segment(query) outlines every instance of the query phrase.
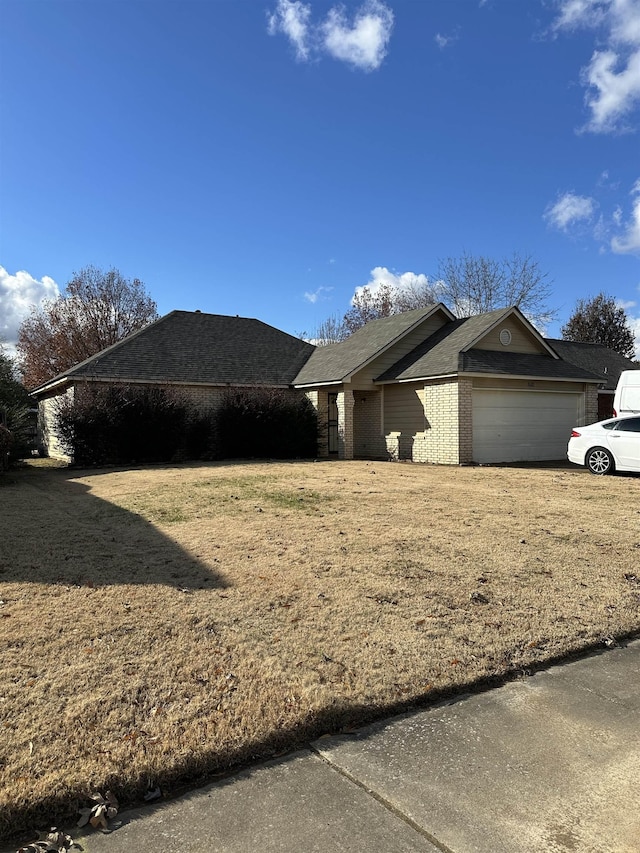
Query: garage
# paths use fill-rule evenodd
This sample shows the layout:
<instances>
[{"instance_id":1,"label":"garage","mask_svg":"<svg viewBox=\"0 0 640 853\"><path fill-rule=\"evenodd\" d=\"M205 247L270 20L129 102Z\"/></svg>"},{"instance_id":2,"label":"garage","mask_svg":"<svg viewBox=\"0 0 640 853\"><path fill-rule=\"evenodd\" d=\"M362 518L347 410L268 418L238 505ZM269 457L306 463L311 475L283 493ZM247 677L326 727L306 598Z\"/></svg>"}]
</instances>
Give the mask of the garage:
<instances>
[{"instance_id":1,"label":"garage","mask_svg":"<svg viewBox=\"0 0 640 853\"><path fill-rule=\"evenodd\" d=\"M561 392L528 390L484 389L473 389L473 461L479 463L493 463L527 461L544 461L565 459L568 439L572 427L580 423L584 408L584 394L580 392Z\"/></svg>"}]
</instances>

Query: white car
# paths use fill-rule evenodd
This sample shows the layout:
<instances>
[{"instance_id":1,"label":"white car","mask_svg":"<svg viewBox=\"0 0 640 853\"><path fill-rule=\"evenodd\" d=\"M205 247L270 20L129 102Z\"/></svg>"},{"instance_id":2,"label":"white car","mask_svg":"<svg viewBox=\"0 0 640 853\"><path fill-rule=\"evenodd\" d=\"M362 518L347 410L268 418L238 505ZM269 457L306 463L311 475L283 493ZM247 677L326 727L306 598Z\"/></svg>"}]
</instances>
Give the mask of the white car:
<instances>
[{"instance_id":1,"label":"white car","mask_svg":"<svg viewBox=\"0 0 640 853\"><path fill-rule=\"evenodd\" d=\"M640 416L613 418L585 426L574 427L569 440L567 454L569 461L578 465L586 466L593 474L602 475L611 473L615 471L640 472Z\"/></svg>"}]
</instances>

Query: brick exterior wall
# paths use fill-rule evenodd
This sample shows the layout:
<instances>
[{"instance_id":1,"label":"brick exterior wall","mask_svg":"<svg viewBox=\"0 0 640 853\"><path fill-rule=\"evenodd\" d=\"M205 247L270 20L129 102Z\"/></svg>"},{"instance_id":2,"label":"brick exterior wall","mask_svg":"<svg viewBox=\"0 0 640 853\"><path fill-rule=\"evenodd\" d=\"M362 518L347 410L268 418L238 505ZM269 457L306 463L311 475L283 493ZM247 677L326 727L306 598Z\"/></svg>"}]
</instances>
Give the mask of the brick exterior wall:
<instances>
[{"instance_id":1,"label":"brick exterior wall","mask_svg":"<svg viewBox=\"0 0 640 853\"><path fill-rule=\"evenodd\" d=\"M328 457L328 391L321 389L317 390L307 391L306 395L316 410L318 417L318 426L319 430L318 443L318 457Z\"/></svg>"},{"instance_id":2,"label":"brick exterior wall","mask_svg":"<svg viewBox=\"0 0 640 853\"><path fill-rule=\"evenodd\" d=\"M472 462L473 454L473 383L471 379L460 379L458 382L458 437L459 453L458 464L468 464Z\"/></svg>"},{"instance_id":3,"label":"brick exterior wall","mask_svg":"<svg viewBox=\"0 0 640 853\"><path fill-rule=\"evenodd\" d=\"M585 414L584 425L593 423L598 421L598 393L597 386L589 384L585 386Z\"/></svg>"},{"instance_id":4,"label":"brick exterior wall","mask_svg":"<svg viewBox=\"0 0 640 853\"><path fill-rule=\"evenodd\" d=\"M73 401L74 393L74 388L69 388L64 392L58 394L52 393L39 400L38 405L38 445L40 452L52 457L66 461L71 461L71 457L67 453L60 442L56 425L56 417L59 403L65 400Z\"/></svg>"},{"instance_id":5,"label":"brick exterior wall","mask_svg":"<svg viewBox=\"0 0 640 853\"><path fill-rule=\"evenodd\" d=\"M423 437L415 437L413 447L413 461L447 464L460 464L459 426L460 410L460 390L458 381L444 381L426 385L424 389L426 428ZM466 400L463 409L466 417Z\"/></svg>"},{"instance_id":6,"label":"brick exterior wall","mask_svg":"<svg viewBox=\"0 0 640 853\"><path fill-rule=\"evenodd\" d=\"M354 392L354 455L359 457L387 458L386 442L382 433L381 410L383 390L371 392Z\"/></svg>"},{"instance_id":7,"label":"brick exterior wall","mask_svg":"<svg viewBox=\"0 0 640 853\"><path fill-rule=\"evenodd\" d=\"M354 410L354 397L352 389L344 389L338 393L337 403L338 411L338 457L341 459L354 459L354 432L353 428Z\"/></svg>"}]
</instances>

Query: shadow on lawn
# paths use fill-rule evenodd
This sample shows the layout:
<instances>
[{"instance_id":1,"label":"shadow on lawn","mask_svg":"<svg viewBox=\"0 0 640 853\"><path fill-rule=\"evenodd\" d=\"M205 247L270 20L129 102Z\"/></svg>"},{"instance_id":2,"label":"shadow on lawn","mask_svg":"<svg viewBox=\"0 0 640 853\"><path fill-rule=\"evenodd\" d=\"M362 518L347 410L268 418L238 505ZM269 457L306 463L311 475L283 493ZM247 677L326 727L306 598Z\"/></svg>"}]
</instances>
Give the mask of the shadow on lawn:
<instances>
[{"instance_id":1,"label":"shadow on lawn","mask_svg":"<svg viewBox=\"0 0 640 853\"><path fill-rule=\"evenodd\" d=\"M117 584L163 584L180 588L197 589L224 588L227 584L221 575L189 553L138 515L94 496L84 484L75 481L80 472L69 469L26 469L11 472L4 478L0 492L0 582L28 582L93 586Z\"/></svg>"},{"instance_id":2,"label":"shadow on lawn","mask_svg":"<svg viewBox=\"0 0 640 853\"><path fill-rule=\"evenodd\" d=\"M187 755L173 762L166 772L154 775L154 783L161 789L162 799L146 805L143 799L149 784L149 775L145 770L138 779L123 787L117 776L104 778L102 788L111 789L117 794L122 812L109 823L109 834L130 823L142 820L156 807L179 796L201 797L203 787L213 784L220 786L236 784L238 776L249 777L262 763L270 761L288 762L294 759L298 750L315 750L313 742L327 735L343 737L350 740L365 740L399 715L418 713L443 703L463 702L472 695L500 687L511 681L518 680L560 664L607 652L600 641L579 643L565 654L538 661L526 670L507 670L412 697L378 705L372 705L339 701L331 706L314 710L307 718L274 731L263 739L247 742L236 749L220 752L205 746L196 754ZM77 816L77 799L54 795L47 799L19 807L11 817L14 827L43 826L53 823L70 826ZM618 644L623 646L639 637L638 631L619 636ZM81 845L93 833L92 829L71 833ZM31 837L19 830L13 836L17 843Z\"/></svg>"}]
</instances>

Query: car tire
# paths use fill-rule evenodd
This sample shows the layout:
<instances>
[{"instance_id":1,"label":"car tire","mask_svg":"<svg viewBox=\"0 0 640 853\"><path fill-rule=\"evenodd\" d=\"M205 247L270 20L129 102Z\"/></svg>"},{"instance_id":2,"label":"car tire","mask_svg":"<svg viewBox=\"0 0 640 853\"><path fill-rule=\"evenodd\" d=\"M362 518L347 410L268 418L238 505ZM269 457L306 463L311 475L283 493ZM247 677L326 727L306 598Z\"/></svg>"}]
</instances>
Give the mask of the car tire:
<instances>
[{"instance_id":1,"label":"car tire","mask_svg":"<svg viewBox=\"0 0 640 853\"><path fill-rule=\"evenodd\" d=\"M591 473L595 475L605 475L615 472L615 463L612 455L609 451L602 447L594 447L587 452L585 459L585 463Z\"/></svg>"}]
</instances>

